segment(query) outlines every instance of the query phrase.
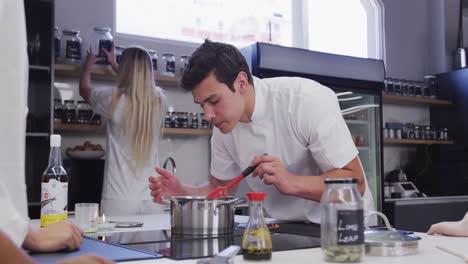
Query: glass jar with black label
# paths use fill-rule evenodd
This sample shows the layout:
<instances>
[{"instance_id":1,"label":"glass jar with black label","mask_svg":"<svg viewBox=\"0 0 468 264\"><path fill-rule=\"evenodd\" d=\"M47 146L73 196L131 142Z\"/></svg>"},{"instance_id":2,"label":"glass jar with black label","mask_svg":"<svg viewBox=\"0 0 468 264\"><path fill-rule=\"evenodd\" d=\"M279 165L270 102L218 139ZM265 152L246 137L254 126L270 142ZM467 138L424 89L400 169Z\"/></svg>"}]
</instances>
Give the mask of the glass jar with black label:
<instances>
[{"instance_id":1,"label":"glass jar with black label","mask_svg":"<svg viewBox=\"0 0 468 264\"><path fill-rule=\"evenodd\" d=\"M92 34L90 39L90 43L91 47L97 58L102 58L103 60L98 61L97 64L105 65L109 64L107 60L107 58L103 50L104 49L108 51L112 50L113 37L111 33L111 29L107 27L94 27L94 30Z\"/></svg>"},{"instance_id":2,"label":"glass jar with black label","mask_svg":"<svg viewBox=\"0 0 468 264\"><path fill-rule=\"evenodd\" d=\"M206 129L210 128L210 122L206 120L205 121L204 114L205 113L200 113L201 126L199 127Z\"/></svg>"},{"instance_id":3,"label":"glass jar with black label","mask_svg":"<svg viewBox=\"0 0 468 264\"><path fill-rule=\"evenodd\" d=\"M80 32L79 30L69 29L64 29L63 31L61 48L62 52L62 62L69 64L80 64L82 56L82 39L79 34Z\"/></svg>"},{"instance_id":4,"label":"glass jar with black label","mask_svg":"<svg viewBox=\"0 0 468 264\"><path fill-rule=\"evenodd\" d=\"M72 100L65 100L64 103L64 110L62 120L63 123L74 123L76 119L76 106L74 101Z\"/></svg>"},{"instance_id":5,"label":"glass jar with black label","mask_svg":"<svg viewBox=\"0 0 468 264\"><path fill-rule=\"evenodd\" d=\"M179 112L179 123L181 128L189 128L189 122L188 113L186 112Z\"/></svg>"},{"instance_id":6,"label":"glass jar with black label","mask_svg":"<svg viewBox=\"0 0 468 264\"><path fill-rule=\"evenodd\" d=\"M164 123L164 127L169 128L171 127L171 115L172 113L168 111L167 110L165 117Z\"/></svg>"},{"instance_id":7,"label":"glass jar with black label","mask_svg":"<svg viewBox=\"0 0 468 264\"><path fill-rule=\"evenodd\" d=\"M357 186L358 180L354 178L333 178L325 180L326 188L321 198L321 247L325 261L330 262L335 262L356 263L362 260L364 253L364 221L363 202Z\"/></svg>"},{"instance_id":8,"label":"glass jar with black label","mask_svg":"<svg viewBox=\"0 0 468 264\"><path fill-rule=\"evenodd\" d=\"M188 64L190 57L191 56L186 55L182 55L180 59L180 76L182 76Z\"/></svg>"},{"instance_id":9,"label":"glass jar with black label","mask_svg":"<svg viewBox=\"0 0 468 264\"><path fill-rule=\"evenodd\" d=\"M61 54L60 55L61 47L61 36L59 30L57 26L55 26L54 29L54 55L55 61L56 63L60 62L60 58Z\"/></svg>"},{"instance_id":10,"label":"glass jar with black label","mask_svg":"<svg viewBox=\"0 0 468 264\"><path fill-rule=\"evenodd\" d=\"M54 122L58 122L58 123L62 122L63 112L64 114L64 106L62 103L61 99L54 99Z\"/></svg>"},{"instance_id":11,"label":"glass jar with black label","mask_svg":"<svg viewBox=\"0 0 468 264\"><path fill-rule=\"evenodd\" d=\"M152 62L152 64L154 72L156 72L158 68L158 58L157 54L155 50L148 50L148 52L150 55Z\"/></svg>"},{"instance_id":12,"label":"glass jar with black label","mask_svg":"<svg viewBox=\"0 0 468 264\"><path fill-rule=\"evenodd\" d=\"M77 104L77 123L84 124L89 124L91 121L91 117L92 119L93 112L89 104L84 101L78 101Z\"/></svg>"},{"instance_id":13,"label":"glass jar with black label","mask_svg":"<svg viewBox=\"0 0 468 264\"><path fill-rule=\"evenodd\" d=\"M120 63L121 57L123 50L127 47L121 46L115 46L116 61L119 65Z\"/></svg>"},{"instance_id":14,"label":"glass jar with black label","mask_svg":"<svg viewBox=\"0 0 468 264\"><path fill-rule=\"evenodd\" d=\"M162 75L173 77L175 76L175 57L173 53L163 53L162 58L162 60L164 68L162 71Z\"/></svg>"},{"instance_id":15,"label":"glass jar with black label","mask_svg":"<svg viewBox=\"0 0 468 264\"><path fill-rule=\"evenodd\" d=\"M180 128L179 117L179 113L177 112L172 112L171 117L171 127L174 128Z\"/></svg>"},{"instance_id":16,"label":"glass jar with black label","mask_svg":"<svg viewBox=\"0 0 468 264\"><path fill-rule=\"evenodd\" d=\"M194 129L197 129L199 126L199 122L198 113L193 112L195 113L190 113L190 127Z\"/></svg>"}]
</instances>

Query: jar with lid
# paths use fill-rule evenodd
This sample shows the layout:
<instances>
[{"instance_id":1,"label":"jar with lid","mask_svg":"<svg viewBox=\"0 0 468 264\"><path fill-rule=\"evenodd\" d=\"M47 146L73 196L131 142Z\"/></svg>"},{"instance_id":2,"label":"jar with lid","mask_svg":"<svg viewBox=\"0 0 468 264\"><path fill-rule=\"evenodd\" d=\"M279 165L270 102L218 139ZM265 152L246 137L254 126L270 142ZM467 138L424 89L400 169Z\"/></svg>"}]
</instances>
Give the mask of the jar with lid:
<instances>
[{"instance_id":1,"label":"jar with lid","mask_svg":"<svg viewBox=\"0 0 468 264\"><path fill-rule=\"evenodd\" d=\"M175 76L175 57L173 53L163 53L162 58L162 60L164 68L162 74L163 75L173 77Z\"/></svg>"},{"instance_id":2,"label":"jar with lid","mask_svg":"<svg viewBox=\"0 0 468 264\"><path fill-rule=\"evenodd\" d=\"M62 32L62 42L61 46L62 54L62 62L69 64L80 64L82 56L82 39L79 34L80 32L79 30L71 29L64 29Z\"/></svg>"},{"instance_id":3,"label":"jar with lid","mask_svg":"<svg viewBox=\"0 0 468 264\"><path fill-rule=\"evenodd\" d=\"M385 89L385 93L389 94L393 94L393 79L390 78L386 78L384 81Z\"/></svg>"},{"instance_id":4,"label":"jar with lid","mask_svg":"<svg viewBox=\"0 0 468 264\"><path fill-rule=\"evenodd\" d=\"M101 125L102 123L101 119L101 115L97 114L95 114L92 116L91 123L93 125Z\"/></svg>"},{"instance_id":5,"label":"jar with lid","mask_svg":"<svg viewBox=\"0 0 468 264\"><path fill-rule=\"evenodd\" d=\"M437 80L436 76L430 75L426 75L428 76L424 76L424 80L428 90L427 91L427 96L429 96L431 98L435 99L436 97L437 91L436 93L437 87Z\"/></svg>"},{"instance_id":6,"label":"jar with lid","mask_svg":"<svg viewBox=\"0 0 468 264\"><path fill-rule=\"evenodd\" d=\"M402 81L398 79L394 79L393 82L393 90L395 95L402 95L401 82Z\"/></svg>"},{"instance_id":7,"label":"jar with lid","mask_svg":"<svg viewBox=\"0 0 468 264\"><path fill-rule=\"evenodd\" d=\"M84 124L89 124L91 121L92 116L93 112L91 109L90 105L84 101L78 101L77 104L77 123Z\"/></svg>"},{"instance_id":8,"label":"jar with lid","mask_svg":"<svg viewBox=\"0 0 468 264\"><path fill-rule=\"evenodd\" d=\"M443 128L443 140L449 140L448 133L448 128Z\"/></svg>"},{"instance_id":9,"label":"jar with lid","mask_svg":"<svg viewBox=\"0 0 468 264\"><path fill-rule=\"evenodd\" d=\"M200 127L206 129L210 128L210 124L209 121L204 118L204 113L200 113L201 125Z\"/></svg>"},{"instance_id":10,"label":"jar with lid","mask_svg":"<svg viewBox=\"0 0 468 264\"><path fill-rule=\"evenodd\" d=\"M171 117L171 127L174 128L180 128L179 117L179 112L172 112Z\"/></svg>"},{"instance_id":11,"label":"jar with lid","mask_svg":"<svg viewBox=\"0 0 468 264\"><path fill-rule=\"evenodd\" d=\"M123 50L127 47L121 46L115 46L116 61L119 65L120 63L121 57Z\"/></svg>"},{"instance_id":12,"label":"jar with lid","mask_svg":"<svg viewBox=\"0 0 468 264\"><path fill-rule=\"evenodd\" d=\"M167 111L165 116L164 123L164 127L169 128L171 127L171 116L172 112Z\"/></svg>"},{"instance_id":13,"label":"jar with lid","mask_svg":"<svg viewBox=\"0 0 468 264\"><path fill-rule=\"evenodd\" d=\"M353 178L333 178L325 180L326 188L321 199L321 247L325 261L330 262L340 262L353 263L362 261L364 253L364 219L363 202L357 186L357 179Z\"/></svg>"},{"instance_id":14,"label":"jar with lid","mask_svg":"<svg viewBox=\"0 0 468 264\"><path fill-rule=\"evenodd\" d=\"M111 28L107 27L94 27L94 30L90 38L90 43L91 47L97 58L103 58L103 60L97 62L97 64L108 65L109 63L103 49L107 49L105 50L110 51L112 50L113 37L111 33Z\"/></svg>"},{"instance_id":15,"label":"jar with lid","mask_svg":"<svg viewBox=\"0 0 468 264\"><path fill-rule=\"evenodd\" d=\"M189 123L188 112L179 112L178 119L179 117L179 124L181 128L189 128Z\"/></svg>"},{"instance_id":16,"label":"jar with lid","mask_svg":"<svg viewBox=\"0 0 468 264\"><path fill-rule=\"evenodd\" d=\"M194 112L195 113L190 113L190 127L194 129L197 129L199 126L199 122L198 113Z\"/></svg>"},{"instance_id":17,"label":"jar with lid","mask_svg":"<svg viewBox=\"0 0 468 264\"><path fill-rule=\"evenodd\" d=\"M424 138L422 139L428 140L432 140L431 126L430 128L430 126L426 126L424 132Z\"/></svg>"},{"instance_id":18,"label":"jar with lid","mask_svg":"<svg viewBox=\"0 0 468 264\"><path fill-rule=\"evenodd\" d=\"M62 103L61 99L54 99L54 122L58 122L58 123L62 122L62 118L64 113L64 106Z\"/></svg>"},{"instance_id":19,"label":"jar with lid","mask_svg":"<svg viewBox=\"0 0 468 264\"><path fill-rule=\"evenodd\" d=\"M188 64L190 57L191 56L186 55L182 55L180 58L180 68L179 73L180 71L180 76L182 76Z\"/></svg>"},{"instance_id":20,"label":"jar with lid","mask_svg":"<svg viewBox=\"0 0 468 264\"><path fill-rule=\"evenodd\" d=\"M420 126L416 125L414 127L414 139L422 139L421 133Z\"/></svg>"},{"instance_id":21,"label":"jar with lid","mask_svg":"<svg viewBox=\"0 0 468 264\"><path fill-rule=\"evenodd\" d=\"M61 54L60 55L61 45L61 36L59 30L59 29L56 25L54 28L54 55L55 61L56 63L60 62L60 58Z\"/></svg>"},{"instance_id":22,"label":"jar with lid","mask_svg":"<svg viewBox=\"0 0 468 264\"><path fill-rule=\"evenodd\" d=\"M76 119L76 106L74 101L72 100L65 100L64 103L64 110L62 120L63 123L74 123Z\"/></svg>"},{"instance_id":23,"label":"jar with lid","mask_svg":"<svg viewBox=\"0 0 468 264\"><path fill-rule=\"evenodd\" d=\"M152 61L152 65L154 72L156 72L158 68L158 58L157 54L155 50L148 50L148 52L150 56Z\"/></svg>"},{"instance_id":24,"label":"jar with lid","mask_svg":"<svg viewBox=\"0 0 468 264\"><path fill-rule=\"evenodd\" d=\"M421 83L417 81L414 81L413 83L414 91L414 95L417 97L421 97L422 95L421 87Z\"/></svg>"}]
</instances>

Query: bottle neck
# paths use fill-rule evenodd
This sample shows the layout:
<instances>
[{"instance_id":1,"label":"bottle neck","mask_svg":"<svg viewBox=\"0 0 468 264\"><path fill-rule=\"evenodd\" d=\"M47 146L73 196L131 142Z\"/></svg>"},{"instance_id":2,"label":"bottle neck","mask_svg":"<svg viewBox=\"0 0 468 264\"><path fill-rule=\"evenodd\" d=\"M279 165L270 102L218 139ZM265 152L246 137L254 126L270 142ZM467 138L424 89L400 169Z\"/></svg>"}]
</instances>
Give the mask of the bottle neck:
<instances>
[{"instance_id":1,"label":"bottle neck","mask_svg":"<svg viewBox=\"0 0 468 264\"><path fill-rule=\"evenodd\" d=\"M62 165L61 152L61 151L60 147L51 147L49 156L49 160L48 165L51 166L58 165Z\"/></svg>"},{"instance_id":2,"label":"bottle neck","mask_svg":"<svg viewBox=\"0 0 468 264\"><path fill-rule=\"evenodd\" d=\"M263 202L261 201L250 201L249 206L250 213L250 217L256 219L264 219L263 212Z\"/></svg>"}]
</instances>

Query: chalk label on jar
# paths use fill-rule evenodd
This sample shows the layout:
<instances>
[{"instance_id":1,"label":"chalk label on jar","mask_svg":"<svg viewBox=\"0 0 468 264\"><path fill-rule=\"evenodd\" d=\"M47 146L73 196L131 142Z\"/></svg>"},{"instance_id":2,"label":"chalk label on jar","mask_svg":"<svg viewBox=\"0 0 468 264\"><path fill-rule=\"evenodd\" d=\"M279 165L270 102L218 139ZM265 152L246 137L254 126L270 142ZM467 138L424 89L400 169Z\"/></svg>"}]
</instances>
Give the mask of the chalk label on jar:
<instances>
[{"instance_id":1,"label":"chalk label on jar","mask_svg":"<svg viewBox=\"0 0 468 264\"><path fill-rule=\"evenodd\" d=\"M364 243L364 223L363 210L338 210L337 213L337 239L338 245L359 245Z\"/></svg>"},{"instance_id":2,"label":"chalk label on jar","mask_svg":"<svg viewBox=\"0 0 468 264\"><path fill-rule=\"evenodd\" d=\"M81 44L80 42L68 40L66 43L66 58L71 59L75 59L80 60L81 58Z\"/></svg>"},{"instance_id":3,"label":"chalk label on jar","mask_svg":"<svg viewBox=\"0 0 468 264\"><path fill-rule=\"evenodd\" d=\"M112 41L110 40L99 40L99 49L97 57L101 57L104 58L106 57L105 54L102 49L104 48L105 49L109 52L112 50Z\"/></svg>"},{"instance_id":4,"label":"chalk label on jar","mask_svg":"<svg viewBox=\"0 0 468 264\"><path fill-rule=\"evenodd\" d=\"M166 72L171 73L175 73L175 62L173 61L167 61L166 66Z\"/></svg>"}]
</instances>

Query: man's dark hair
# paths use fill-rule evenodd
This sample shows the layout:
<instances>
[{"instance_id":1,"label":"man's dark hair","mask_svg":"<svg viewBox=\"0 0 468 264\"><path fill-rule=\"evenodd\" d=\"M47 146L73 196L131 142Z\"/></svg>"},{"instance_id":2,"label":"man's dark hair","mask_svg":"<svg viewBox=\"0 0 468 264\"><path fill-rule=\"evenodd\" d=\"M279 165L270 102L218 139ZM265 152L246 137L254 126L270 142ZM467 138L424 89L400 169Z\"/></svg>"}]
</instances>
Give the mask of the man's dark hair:
<instances>
[{"instance_id":1,"label":"man's dark hair","mask_svg":"<svg viewBox=\"0 0 468 264\"><path fill-rule=\"evenodd\" d=\"M236 47L225 43L215 42L206 39L204 43L193 53L185 70L181 79L181 85L185 90L190 91L209 75L212 70L218 82L226 84L230 90L235 91L233 84L239 72L243 71L247 74L249 83L253 85L253 79L246 61L244 57Z\"/></svg>"}]
</instances>

